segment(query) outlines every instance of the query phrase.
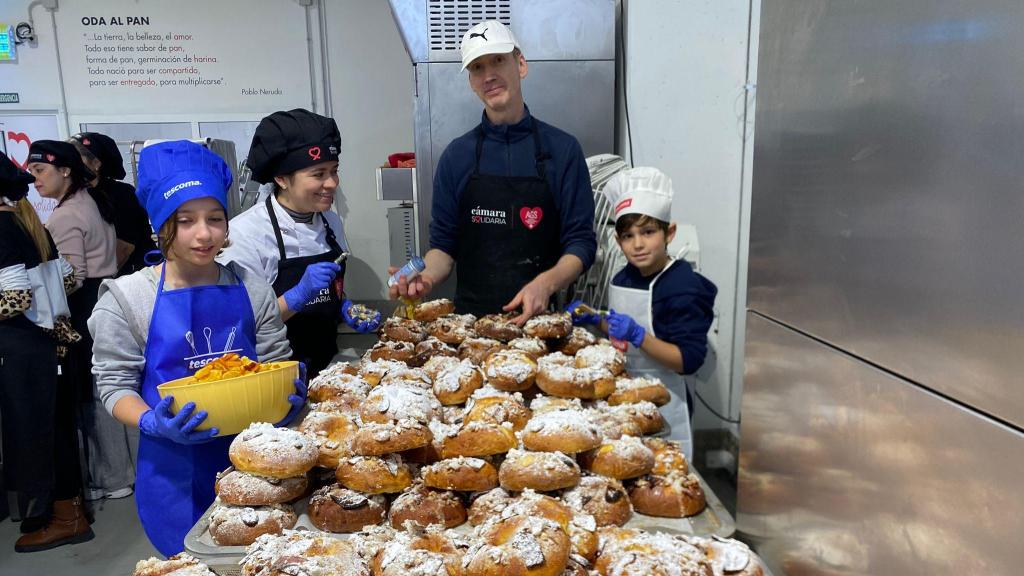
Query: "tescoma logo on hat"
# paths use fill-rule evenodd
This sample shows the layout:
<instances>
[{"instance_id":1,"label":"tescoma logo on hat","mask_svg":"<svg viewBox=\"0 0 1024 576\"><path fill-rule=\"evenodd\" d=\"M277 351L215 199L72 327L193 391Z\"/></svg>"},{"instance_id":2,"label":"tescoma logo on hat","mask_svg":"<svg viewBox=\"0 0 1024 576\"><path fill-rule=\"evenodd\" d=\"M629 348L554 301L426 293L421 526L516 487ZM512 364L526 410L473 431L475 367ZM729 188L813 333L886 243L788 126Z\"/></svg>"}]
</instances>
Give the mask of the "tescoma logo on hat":
<instances>
[{"instance_id":1,"label":"tescoma logo on hat","mask_svg":"<svg viewBox=\"0 0 1024 576\"><path fill-rule=\"evenodd\" d=\"M202 182L197 180L192 180L190 181L183 182L176 185L164 193L164 199L167 199L177 192L182 189L191 187L193 186L202 185Z\"/></svg>"}]
</instances>

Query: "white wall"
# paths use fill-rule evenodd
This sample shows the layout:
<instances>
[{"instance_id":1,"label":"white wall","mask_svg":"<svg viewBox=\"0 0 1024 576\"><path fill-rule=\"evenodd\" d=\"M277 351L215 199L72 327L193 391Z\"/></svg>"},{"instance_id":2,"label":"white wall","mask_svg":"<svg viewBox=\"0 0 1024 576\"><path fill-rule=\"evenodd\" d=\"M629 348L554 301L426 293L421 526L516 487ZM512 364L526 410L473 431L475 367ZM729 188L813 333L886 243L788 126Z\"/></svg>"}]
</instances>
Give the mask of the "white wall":
<instances>
[{"instance_id":1,"label":"white wall","mask_svg":"<svg viewBox=\"0 0 1024 576\"><path fill-rule=\"evenodd\" d=\"M374 168L387 162L388 154L413 150L413 69L386 1L344 0L327 0L328 41L333 113L342 134L342 148L340 165L342 198L337 202L337 209L345 221L347 237L353 254L346 277L346 291L355 299L386 299L386 272L390 258L387 229L386 209L398 203L376 200Z\"/></svg>"},{"instance_id":2,"label":"white wall","mask_svg":"<svg viewBox=\"0 0 1024 576\"><path fill-rule=\"evenodd\" d=\"M700 243L702 272L719 287L716 303L718 318L710 336L718 350L714 366L704 366L710 374L698 391L716 411L736 418L742 374L742 323L745 289L746 251L740 249L745 237L744 208L744 167L749 158L745 145L745 116L752 125L752 110L747 110L748 36L752 10L759 10L758 3L714 0L624 0L628 103L634 159L632 164L656 166L672 177L676 194L672 212L676 222L696 224ZM698 404L695 428L739 428L724 425ZM628 156L624 119L620 113L620 152Z\"/></svg>"},{"instance_id":3,"label":"white wall","mask_svg":"<svg viewBox=\"0 0 1024 576\"><path fill-rule=\"evenodd\" d=\"M20 104L0 104L0 114L7 112L40 111L56 112L61 106L61 97L52 22L50 14L42 7L37 5L32 12L38 42L31 44L22 44L17 47L17 62L0 62L0 92L18 92L20 96ZM0 22L12 25L29 20L28 6L31 0L4 0L0 5Z\"/></svg>"}]
</instances>

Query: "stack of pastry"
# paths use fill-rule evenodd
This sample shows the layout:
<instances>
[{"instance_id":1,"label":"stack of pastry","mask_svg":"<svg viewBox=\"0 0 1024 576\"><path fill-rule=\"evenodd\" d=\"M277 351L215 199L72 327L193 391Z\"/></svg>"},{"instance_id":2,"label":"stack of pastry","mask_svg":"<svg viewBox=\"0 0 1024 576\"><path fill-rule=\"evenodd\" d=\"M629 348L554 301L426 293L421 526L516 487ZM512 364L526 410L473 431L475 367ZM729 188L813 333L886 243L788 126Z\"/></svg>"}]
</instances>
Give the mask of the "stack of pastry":
<instances>
[{"instance_id":1,"label":"stack of pastry","mask_svg":"<svg viewBox=\"0 0 1024 576\"><path fill-rule=\"evenodd\" d=\"M313 490L308 507L309 518L319 530L338 533L363 532L364 547L373 548L371 535L385 534L415 551L408 554L379 550L362 556L374 574L409 573L404 565L421 561L433 566L451 566L455 549L466 573L519 573L508 566L522 566L525 574L561 574L565 570L593 568L598 557L598 528L624 525L636 512L680 517L701 512L705 499L677 444L647 437L665 426L657 407L668 402L668 390L657 380L629 378L622 354L585 330L572 327L568 313L536 316L519 329L509 315L473 316L456 314L450 301L432 301L414 309L414 319L391 318L381 326L380 341L357 362L331 365L309 384L309 410L296 426L306 459L285 470L265 464L253 467L252 458L231 457L236 469L219 480L243 472L283 483L315 466L309 486L292 484L268 497L238 499L221 494L221 504L278 514L276 526L263 532L281 532L293 518L279 514L295 496ZM469 548L440 533L468 521L477 530ZM252 529L241 536L219 536L218 543L254 541L260 532ZM539 556L556 559L554 572L536 571ZM240 434L240 439L267 429L257 426Z\"/></svg>"},{"instance_id":2,"label":"stack of pastry","mask_svg":"<svg viewBox=\"0 0 1024 576\"><path fill-rule=\"evenodd\" d=\"M310 384L311 409L298 428L314 436L320 451L317 466L334 470L337 485L322 487L311 501L310 513L319 528L339 532L356 530L358 522L378 523L386 521L398 529L406 520L455 526L466 520L466 506L475 494L500 487L512 493L528 489L590 501L589 492L602 491L625 496L609 504L610 511L598 508L600 519L622 525L632 513L631 499L640 513L677 516L692 515L704 509L703 493L676 445L641 438L659 431L665 425L657 407L668 402L668 390L657 380L628 377L623 355L607 342L573 326L569 314L547 314L530 319L521 329L512 322L512 315L457 315L450 300L423 303L414 310L413 319L392 317L381 326L380 341L357 363L332 365ZM673 452L672 467L657 468L656 452ZM334 520L323 519L325 509Z\"/></svg>"},{"instance_id":3,"label":"stack of pastry","mask_svg":"<svg viewBox=\"0 0 1024 576\"><path fill-rule=\"evenodd\" d=\"M217 499L210 517L209 531L214 541L221 546L247 545L263 534L278 533L295 525L297 517L290 503L305 495L308 484L307 473L317 462L318 450L312 438L300 432L263 423L255 423L235 437L229 449L229 454L233 467L219 474L215 484Z\"/></svg>"}]
</instances>

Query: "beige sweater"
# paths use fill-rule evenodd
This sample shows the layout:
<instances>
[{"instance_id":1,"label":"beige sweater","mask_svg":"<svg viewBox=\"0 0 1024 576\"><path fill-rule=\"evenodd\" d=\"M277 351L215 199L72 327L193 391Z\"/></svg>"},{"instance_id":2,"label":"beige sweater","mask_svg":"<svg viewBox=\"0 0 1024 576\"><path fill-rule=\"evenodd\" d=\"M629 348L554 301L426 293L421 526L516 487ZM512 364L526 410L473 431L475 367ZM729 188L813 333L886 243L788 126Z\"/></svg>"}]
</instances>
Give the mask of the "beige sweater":
<instances>
[{"instance_id":1,"label":"beige sweater","mask_svg":"<svg viewBox=\"0 0 1024 576\"><path fill-rule=\"evenodd\" d=\"M59 252L73 267L76 287L80 287L85 278L100 278L113 277L117 271L116 252L116 236L114 226L103 219L96 204L87 191L82 189L70 197L53 211L46 224Z\"/></svg>"}]
</instances>

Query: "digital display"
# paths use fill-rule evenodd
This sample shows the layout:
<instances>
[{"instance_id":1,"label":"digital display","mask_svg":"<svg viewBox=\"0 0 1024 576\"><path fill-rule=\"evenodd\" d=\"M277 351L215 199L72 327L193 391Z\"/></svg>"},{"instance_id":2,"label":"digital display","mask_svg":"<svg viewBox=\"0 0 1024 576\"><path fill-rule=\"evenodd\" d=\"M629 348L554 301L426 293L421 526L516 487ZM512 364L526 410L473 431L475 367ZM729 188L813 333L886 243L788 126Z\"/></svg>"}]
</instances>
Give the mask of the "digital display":
<instances>
[{"instance_id":1,"label":"digital display","mask_svg":"<svg viewBox=\"0 0 1024 576\"><path fill-rule=\"evenodd\" d=\"M16 60L16 54L15 33L14 26L8 24L0 23L0 61L11 61Z\"/></svg>"}]
</instances>

